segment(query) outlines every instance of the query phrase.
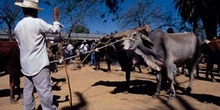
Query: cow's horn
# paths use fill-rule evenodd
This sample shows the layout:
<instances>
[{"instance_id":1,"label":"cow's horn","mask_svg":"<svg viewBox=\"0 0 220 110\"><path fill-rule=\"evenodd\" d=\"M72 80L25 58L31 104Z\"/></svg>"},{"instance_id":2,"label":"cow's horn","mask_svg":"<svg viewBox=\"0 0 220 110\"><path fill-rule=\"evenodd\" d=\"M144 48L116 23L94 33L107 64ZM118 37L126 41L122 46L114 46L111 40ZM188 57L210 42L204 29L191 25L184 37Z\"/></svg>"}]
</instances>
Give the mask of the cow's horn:
<instances>
[{"instance_id":1,"label":"cow's horn","mask_svg":"<svg viewBox=\"0 0 220 110\"><path fill-rule=\"evenodd\" d=\"M140 36L142 40L144 45L147 47L152 48L154 45L149 38L145 35L140 33Z\"/></svg>"}]
</instances>

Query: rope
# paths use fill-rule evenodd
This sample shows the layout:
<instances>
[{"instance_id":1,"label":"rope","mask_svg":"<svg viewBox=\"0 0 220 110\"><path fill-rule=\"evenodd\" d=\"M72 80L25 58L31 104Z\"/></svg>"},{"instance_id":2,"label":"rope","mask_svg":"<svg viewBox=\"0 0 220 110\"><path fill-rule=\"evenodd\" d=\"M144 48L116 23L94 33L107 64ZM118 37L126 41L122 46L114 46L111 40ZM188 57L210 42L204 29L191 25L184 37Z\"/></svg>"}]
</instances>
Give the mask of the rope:
<instances>
[{"instance_id":1,"label":"rope","mask_svg":"<svg viewBox=\"0 0 220 110\"><path fill-rule=\"evenodd\" d=\"M94 50L95 49L97 45L102 44L106 45L112 40L110 39L105 43L99 41L95 46L93 46L92 50ZM88 55L82 60L80 64L82 64L88 57L91 53L92 52L94 51L90 51L87 53L89 54L85 53L86 54Z\"/></svg>"},{"instance_id":2,"label":"rope","mask_svg":"<svg viewBox=\"0 0 220 110\"><path fill-rule=\"evenodd\" d=\"M94 49L96 48L94 48L91 50L87 52L82 54L82 55L87 54L89 55L86 56L90 55L88 53L90 53L94 51L96 51L96 49L99 50L112 45L116 43L124 40L125 39L122 39L118 40L114 42L107 44L99 48ZM76 55L72 56L69 57L65 58L64 59L66 60L74 58L79 56L80 55ZM50 61L50 63L60 62L58 61L60 60L52 60L54 61ZM97 46L97 45L96 44L96 46ZM94 47L95 47L95 46L94 45Z\"/></svg>"}]
</instances>

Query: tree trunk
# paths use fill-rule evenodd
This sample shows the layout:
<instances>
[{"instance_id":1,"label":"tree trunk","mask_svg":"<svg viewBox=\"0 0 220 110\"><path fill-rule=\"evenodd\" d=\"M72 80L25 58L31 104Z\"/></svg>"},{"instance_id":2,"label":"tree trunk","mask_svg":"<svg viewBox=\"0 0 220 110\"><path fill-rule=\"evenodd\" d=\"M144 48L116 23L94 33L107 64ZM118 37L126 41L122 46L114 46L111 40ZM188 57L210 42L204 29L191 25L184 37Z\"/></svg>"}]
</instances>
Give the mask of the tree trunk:
<instances>
[{"instance_id":1,"label":"tree trunk","mask_svg":"<svg viewBox=\"0 0 220 110\"><path fill-rule=\"evenodd\" d=\"M193 22L193 32L198 38L198 22L196 18Z\"/></svg>"},{"instance_id":2,"label":"tree trunk","mask_svg":"<svg viewBox=\"0 0 220 110\"><path fill-rule=\"evenodd\" d=\"M12 41L13 40L12 36L13 37L11 29L11 26L7 26L10 27L8 29L8 33L9 41Z\"/></svg>"},{"instance_id":3,"label":"tree trunk","mask_svg":"<svg viewBox=\"0 0 220 110\"><path fill-rule=\"evenodd\" d=\"M206 34L206 38L209 40L212 40L214 38L212 37L217 37L217 16L215 15L211 15L211 13L208 17L206 16L202 17L203 24L205 29Z\"/></svg>"},{"instance_id":4,"label":"tree trunk","mask_svg":"<svg viewBox=\"0 0 220 110\"><path fill-rule=\"evenodd\" d=\"M71 35L72 32L70 30L68 34L68 38L67 42L69 43Z\"/></svg>"}]
</instances>

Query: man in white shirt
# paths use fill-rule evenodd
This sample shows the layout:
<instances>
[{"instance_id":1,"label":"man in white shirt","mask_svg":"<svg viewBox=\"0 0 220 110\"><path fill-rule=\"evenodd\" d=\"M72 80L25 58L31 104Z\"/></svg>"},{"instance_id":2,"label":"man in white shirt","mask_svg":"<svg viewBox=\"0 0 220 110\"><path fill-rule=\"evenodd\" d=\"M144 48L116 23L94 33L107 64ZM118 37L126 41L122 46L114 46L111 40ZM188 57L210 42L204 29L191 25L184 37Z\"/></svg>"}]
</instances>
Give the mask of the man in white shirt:
<instances>
[{"instance_id":1,"label":"man in white shirt","mask_svg":"<svg viewBox=\"0 0 220 110\"><path fill-rule=\"evenodd\" d=\"M53 104L53 98L51 82L50 75L50 71L48 68L49 62L48 55L46 47L46 39L45 35L46 33L50 33L54 34L59 33L62 27L62 26L58 21L58 8L56 7L53 11L54 22L53 25L47 23L43 20L39 18L37 18L38 14L38 10L43 10L42 8L38 8L38 0L25 0L22 2L15 2L15 5L22 7L24 15L23 19L19 21L14 30L15 34L15 38L18 44L20 51L20 59L21 63L22 71L25 77L24 78L24 110L34 110L35 108L34 98L33 95L34 91L34 87L35 87L39 95L42 109L45 110L55 110L56 108Z\"/></svg>"},{"instance_id":2,"label":"man in white shirt","mask_svg":"<svg viewBox=\"0 0 220 110\"><path fill-rule=\"evenodd\" d=\"M73 54L74 48L73 46L70 42L66 47L66 49L67 53L66 51L67 56L66 54L67 60L66 59L68 65L69 64L72 62L72 58L74 53Z\"/></svg>"},{"instance_id":3,"label":"man in white shirt","mask_svg":"<svg viewBox=\"0 0 220 110\"><path fill-rule=\"evenodd\" d=\"M70 43L69 43L66 48L67 48L68 51L70 55L73 55L73 50L74 48L72 44Z\"/></svg>"},{"instance_id":4,"label":"man in white shirt","mask_svg":"<svg viewBox=\"0 0 220 110\"><path fill-rule=\"evenodd\" d=\"M86 60L85 58L88 53L87 53L89 49L88 50L88 45L86 41L84 40L80 46L79 50L80 52L80 59L83 64L85 64Z\"/></svg>"}]
</instances>

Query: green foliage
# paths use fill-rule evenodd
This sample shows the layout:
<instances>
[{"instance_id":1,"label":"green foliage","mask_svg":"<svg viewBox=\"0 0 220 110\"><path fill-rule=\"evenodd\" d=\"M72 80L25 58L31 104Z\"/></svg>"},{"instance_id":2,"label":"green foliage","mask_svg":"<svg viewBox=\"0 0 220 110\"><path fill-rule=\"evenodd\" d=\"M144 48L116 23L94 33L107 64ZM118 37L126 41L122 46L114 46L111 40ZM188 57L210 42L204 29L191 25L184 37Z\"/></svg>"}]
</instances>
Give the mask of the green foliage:
<instances>
[{"instance_id":1,"label":"green foliage","mask_svg":"<svg viewBox=\"0 0 220 110\"><path fill-rule=\"evenodd\" d=\"M74 32L77 33L84 33L89 34L89 32L90 34L89 29L82 25L78 25L74 28Z\"/></svg>"},{"instance_id":2,"label":"green foliage","mask_svg":"<svg viewBox=\"0 0 220 110\"><path fill-rule=\"evenodd\" d=\"M220 24L220 11L219 4L220 4L219 0L174 0L175 4L175 7L178 11L181 17L186 21L193 24L194 25L194 29L198 28L198 20L201 19L203 24L205 28L207 38L211 40L213 37L217 35L217 24Z\"/></svg>"}]
</instances>

